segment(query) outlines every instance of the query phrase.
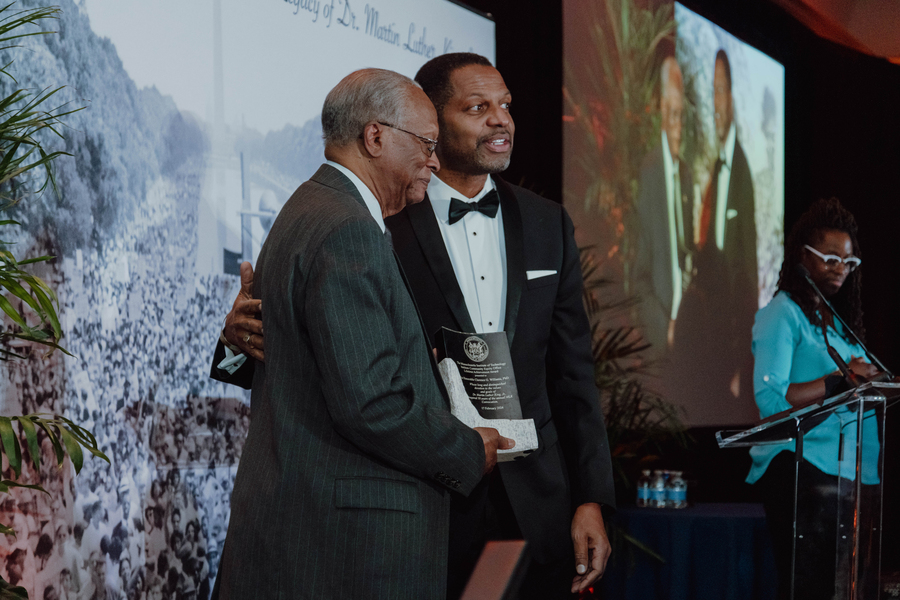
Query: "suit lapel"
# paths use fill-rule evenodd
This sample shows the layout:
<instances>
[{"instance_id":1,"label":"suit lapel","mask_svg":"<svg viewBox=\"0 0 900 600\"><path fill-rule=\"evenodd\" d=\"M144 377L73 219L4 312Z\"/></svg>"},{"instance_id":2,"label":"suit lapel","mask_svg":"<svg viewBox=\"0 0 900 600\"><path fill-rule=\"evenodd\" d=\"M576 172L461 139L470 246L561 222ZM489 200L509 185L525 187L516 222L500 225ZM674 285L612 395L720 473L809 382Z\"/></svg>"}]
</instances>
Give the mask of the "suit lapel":
<instances>
[{"instance_id":1,"label":"suit lapel","mask_svg":"<svg viewBox=\"0 0 900 600\"><path fill-rule=\"evenodd\" d=\"M499 177L493 177L499 194L502 213L506 255L506 273L507 285L506 304L504 324L510 346L512 345L515 333L518 311L523 289L524 269L524 236L522 219L520 209L511 186Z\"/></svg>"},{"instance_id":2,"label":"suit lapel","mask_svg":"<svg viewBox=\"0 0 900 600\"><path fill-rule=\"evenodd\" d=\"M326 164L322 164L310 180L344 193L350 194L360 201L364 203L355 185L342 173L337 169L330 165Z\"/></svg>"},{"instance_id":3,"label":"suit lapel","mask_svg":"<svg viewBox=\"0 0 900 600\"><path fill-rule=\"evenodd\" d=\"M426 196L425 201L405 207L407 214L424 256L437 282L441 292L461 330L467 332L476 332L466 306L465 300L458 282L431 205Z\"/></svg>"},{"instance_id":4,"label":"suit lapel","mask_svg":"<svg viewBox=\"0 0 900 600\"><path fill-rule=\"evenodd\" d=\"M729 219L728 214L729 209L743 210L743 207L737 205L736 198L740 193L741 188L744 183L743 181L735 181L741 177L740 167L735 167L746 160L739 142L736 138L731 164L729 182L727 193L725 211L726 209L725 222L725 248L722 250L727 254L733 252L733 244L735 243L737 224L743 220L744 216L738 212L737 218Z\"/></svg>"},{"instance_id":5,"label":"suit lapel","mask_svg":"<svg viewBox=\"0 0 900 600\"><path fill-rule=\"evenodd\" d=\"M425 258L455 319L462 331L476 332L470 316L431 205L427 199L423 202L409 206L405 209ZM521 213L512 188L501 178L493 177L499 193L502 213L506 256L507 291L504 323L509 343L513 343L519 306L523 289L524 267L523 227Z\"/></svg>"}]
</instances>

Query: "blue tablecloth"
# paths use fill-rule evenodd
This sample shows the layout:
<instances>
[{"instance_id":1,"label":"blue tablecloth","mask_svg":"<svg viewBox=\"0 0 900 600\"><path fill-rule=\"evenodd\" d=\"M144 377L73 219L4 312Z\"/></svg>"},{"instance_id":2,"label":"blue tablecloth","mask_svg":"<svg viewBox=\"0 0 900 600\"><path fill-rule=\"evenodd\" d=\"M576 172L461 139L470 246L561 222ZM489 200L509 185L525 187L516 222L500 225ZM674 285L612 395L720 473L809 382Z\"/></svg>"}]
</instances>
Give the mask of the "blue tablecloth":
<instances>
[{"instance_id":1,"label":"blue tablecloth","mask_svg":"<svg viewBox=\"0 0 900 600\"><path fill-rule=\"evenodd\" d=\"M666 559L662 563L626 542L616 547L600 586L601 597L607 600L770 600L775 598L777 583L773 556L762 504L700 504L686 509L657 509L629 507L620 508L612 520L611 526L617 526Z\"/></svg>"}]
</instances>

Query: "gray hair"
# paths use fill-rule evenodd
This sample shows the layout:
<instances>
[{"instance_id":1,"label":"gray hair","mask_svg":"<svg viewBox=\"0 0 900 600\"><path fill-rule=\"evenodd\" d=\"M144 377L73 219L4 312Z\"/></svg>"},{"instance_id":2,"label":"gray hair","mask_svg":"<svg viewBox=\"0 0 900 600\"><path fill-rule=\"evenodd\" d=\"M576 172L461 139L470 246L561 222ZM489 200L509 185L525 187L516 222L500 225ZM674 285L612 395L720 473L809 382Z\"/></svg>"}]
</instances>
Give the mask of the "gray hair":
<instances>
[{"instance_id":1,"label":"gray hair","mask_svg":"<svg viewBox=\"0 0 900 600\"><path fill-rule=\"evenodd\" d=\"M376 121L381 121L397 126L402 126L402 116L412 88L419 86L414 80L393 71L374 68L356 70L343 78L328 94L325 100L322 112L323 137L326 145L345 146L359 138L366 124Z\"/></svg>"}]
</instances>

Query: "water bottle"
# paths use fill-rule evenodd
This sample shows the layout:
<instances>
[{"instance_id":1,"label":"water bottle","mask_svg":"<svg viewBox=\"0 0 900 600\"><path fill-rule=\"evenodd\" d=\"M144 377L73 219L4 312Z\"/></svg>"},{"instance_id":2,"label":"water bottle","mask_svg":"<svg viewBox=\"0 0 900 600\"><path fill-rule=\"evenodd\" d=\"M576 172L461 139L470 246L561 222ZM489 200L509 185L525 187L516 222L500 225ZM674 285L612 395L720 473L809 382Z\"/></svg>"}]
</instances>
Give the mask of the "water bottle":
<instances>
[{"instance_id":1,"label":"water bottle","mask_svg":"<svg viewBox=\"0 0 900 600\"><path fill-rule=\"evenodd\" d=\"M662 470L654 470L651 482L650 499L650 506L654 508L666 508L666 483L664 474Z\"/></svg>"},{"instance_id":2,"label":"water bottle","mask_svg":"<svg viewBox=\"0 0 900 600\"><path fill-rule=\"evenodd\" d=\"M678 509L687 507L687 485L682 476L683 471L672 471L666 485L666 503L668 508L673 508Z\"/></svg>"},{"instance_id":3,"label":"water bottle","mask_svg":"<svg viewBox=\"0 0 900 600\"><path fill-rule=\"evenodd\" d=\"M636 507L649 507L651 499L651 470L642 470L642 474L637 483L637 490Z\"/></svg>"}]
</instances>

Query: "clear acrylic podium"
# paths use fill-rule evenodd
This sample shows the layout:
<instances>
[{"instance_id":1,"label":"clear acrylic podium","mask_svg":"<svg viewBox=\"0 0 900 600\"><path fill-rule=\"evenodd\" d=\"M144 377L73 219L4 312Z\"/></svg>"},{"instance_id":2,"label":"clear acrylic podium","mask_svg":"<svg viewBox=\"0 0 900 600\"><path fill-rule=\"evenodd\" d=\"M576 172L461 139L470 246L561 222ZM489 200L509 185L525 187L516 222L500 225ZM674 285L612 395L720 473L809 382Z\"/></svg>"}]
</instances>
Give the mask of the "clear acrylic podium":
<instances>
[{"instance_id":1,"label":"clear acrylic podium","mask_svg":"<svg viewBox=\"0 0 900 600\"><path fill-rule=\"evenodd\" d=\"M817 596L817 600L878 600L881 550L884 426L886 409L900 397L900 383L884 383L870 382L836 396L774 415L743 431L719 431L716 436L720 448L746 447L795 441L797 466L803 455L803 440L814 428L829 419L833 428L836 418L841 432L840 456L835 457L839 474L834 485L825 486L805 480L802 469L795 467L793 553L791 580L791 600L811 597L808 583L810 575L818 575L820 581L830 590L830 578L834 576L834 595ZM835 558L835 565L817 564L822 552ZM832 536L834 547L827 548Z\"/></svg>"}]
</instances>

